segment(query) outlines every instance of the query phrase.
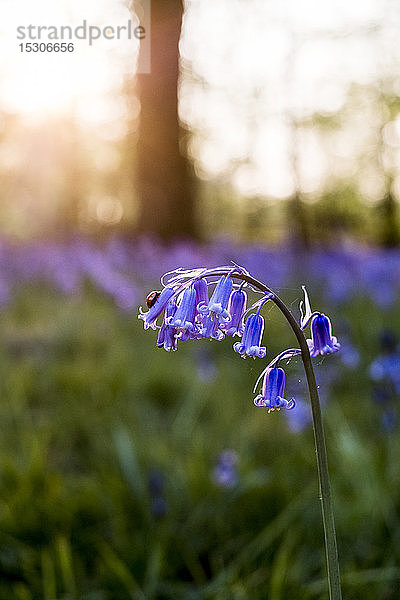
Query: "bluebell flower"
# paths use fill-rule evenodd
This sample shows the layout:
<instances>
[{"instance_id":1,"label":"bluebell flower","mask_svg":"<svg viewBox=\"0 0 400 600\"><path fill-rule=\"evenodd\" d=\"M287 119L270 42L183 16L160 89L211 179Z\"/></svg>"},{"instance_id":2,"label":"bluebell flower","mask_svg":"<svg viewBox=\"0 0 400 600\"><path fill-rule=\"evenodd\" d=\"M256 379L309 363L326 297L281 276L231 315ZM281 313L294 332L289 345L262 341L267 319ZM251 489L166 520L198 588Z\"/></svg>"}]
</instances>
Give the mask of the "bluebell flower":
<instances>
[{"instance_id":1,"label":"bluebell flower","mask_svg":"<svg viewBox=\"0 0 400 600\"><path fill-rule=\"evenodd\" d=\"M170 316L166 321L169 326L174 327L183 334L180 338L184 339L188 339L190 332L194 332L195 324L196 298L196 291L192 284L190 287L186 288L183 294L178 307L174 315Z\"/></svg>"},{"instance_id":2,"label":"bluebell flower","mask_svg":"<svg viewBox=\"0 0 400 600\"><path fill-rule=\"evenodd\" d=\"M144 320L144 329L148 329L150 326L152 329L156 329L156 321L163 311L174 293L174 289L171 287L165 287L160 294L155 302L148 311L144 313L142 310L142 307L139 307L139 313L138 318Z\"/></svg>"},{"instance_id":3,"label":"bluebell flower","mask_svg":"<svg viewBox=\"0 0 400 600\"><path fill-rule=\"evenodd\" d=\"M197 375L199 379L204 382L210 382L216 379L218 371L214 358L209 346L198 346L197 349L195 363L196 363Z\"/></svg>"},{"instance_id":4,"label":"bluebell flower","mask_svg":"<svg viewBox=\"0 0 400 600\"><path fill-rule=\"evenodd\" d=\"M382 429L387 432L395 430L397 424L398 418L397 412L394 407L383 410L381 421Z\"/></svg>"},{"instance_id":5,"label":"bluebell flower","mask_svg":"<svg viewBox=\"0 0 400 600\"><path fill-rule=\"evenodd\" d=\"M227 308L233 286L232 279L228 276L224 276L219 279L207 306L204 302L200 303L198 307L199 312L205 315L211 315L212 318L220 322L227 322L230 317Z\"/></svg>"},{"instance_id":6,"label":"bluebell flower","mask_svg":"<svg viewBox=\"0 0 400 600\"><path fill-rule=\"evenodd\" d=\"M288 421L288 425L290 429L293 433L300 433L308 426L312 423L312 414L310 405L296 395L296 410L289 412L287 417Z\"/></svg>"},{"instance_id":7,"label":"bluebell flower","mask_svg":"<svg viewBox=\"0 0 400 600\"><path fill-rule=\"evenodd\" d=\"M397 337L393 331L389 330L383 330L380 335L380 344L383 352L377 356L371 364L369 371L371 379L388 389L390 389L393 396L400 394L400 352L397 345Z\"/></svg>"},{"instance_id":8,"label":"bluebell flower","mask_svg":"<svg viewBox=\"0 0 400 600\"><path fill-rule=\"evenodd\" d=\"M168 511L168 504L165 498L164 493L164 477L162 472L158 470L152 470L149 476L148 481L148 488L150 496L151 504L151 512L155 519L159 519L164 518Z\"/></svg>"},{"instance_id":9,"label":"bluebell flower","mask_svg":"<svg viewBox=\"0 0 400 600\"><path fill-rule=\"evenodd\" d=\"M332 326L329 317L321 313L316 313L311 320L311 339L306 340L309 346L311 358L319 354L323 355L333 353L340 349L340 345L337 341L336 337L332 336Z\"/></svg>"},{"instance_id":10,"label":"bluebell flower","mask_svg":"<svg viewBox=\"0 0 400 600\"><path fill-rule=\"evenodd\" d=\"M391 385L395 393L398 395L400 394L400 352L392 352L394 353L380 355L373 361L370 367L370 377L375 381L384 383L388 386Z\"/></svg>"},{"instance_id":11,"label":"bluebell flower","mask_svg":"<svg viewBox=\"0 0 400 600\"><path fill-rule=\"evenodd\" d=\"M177 329L174 327L168 324L169 318L174 316L177 308L175 298L171 299L165 309L165 314L163 323L159 331L157 342L157 347L162 347L168 351L173 350L174 352L177 348Z\"/></svg>"},{"instance_id":12,"label":"bluebell flower","mask_svg":"<svg viewBox=\"0 0 400 600\"><path fill-rule=\"evenodd\" d=\"M239 480L237 469L237 462L238 458L236 452L232 450L223 450L218 457L217 463L214 468L212 475L213 481L219 486L227 488L232 488L236 486Z\"/></svg>"},{"instance_id":13,"label":"bluebell flower","mask_svg":"<svg viewBox=\"0 0 400 600\"><path fill-rule=\"evenodd\" d=\"M250 314L246 322L243 335L241 342L236 342L233 346L234 351L242 355L243 358L250 356L264 358L266 355L266 347L260 346L264 327L264 319L258 312L256 313Z\"/></svg>"},{"instance_id":14,"label":"bluebell flower","mask_svg":"<svg viewBox=\"0 0 400 600\"><path fill-rule=\"evenodd\" d=\"M197 337L204 338L212 338L220 341L224 339L225 335L219 328L219 321L213 318L211 313L203 318L203 320L199 327L199 336Z\"/></svg>"},{"instance_id":15,"label":"bluebell flower","mask_svg":"<svg viewBox=\"0 0 400 600\"><path fill-rule=\"evenodd\" d=\"M229 302L228 312L230 316L229 321L222 325L221 328L225 331L226 335L233 337L235 335L242 336L244 331L243 316L246 308L247 294L241 288L234 291L231 295Z\"/></svg>"},{"instance_id":16,"label":"bluebell flower","mask_svg":"<svg viewBox=\"0 0 400 600\"><path fill-rule=\"evenodd\" d=\"M382 351L386 354L390 354L396 352L398 345L398 341L397 336L393 330L389 329L385 329L381 331L379 336L379 340Z\"/></svg>"},{"instance_id":17,"label":"bluebell flower","mask_svg":"<svg viewBox=\"0 0 400 600\"><path fill-rule=\"evenodd\" d=\"M274 367L266 370L264 375L262 389L262 393L258 395L254 400L254 405L261 407L267 407L269 412L281 408L292 409L295 405L294 399L289 400L289 401L284 398L285 382L285 373L283 369L279 367Z\"/></svg>"},{"instance_id":18,"label":"bluebell flower","mask_svg":"<svg viewBox=\"0 0 400 600\"><path fill-rule=\"evenodd\" d=\"M198 315L203 316L203 313L198 310L199 305L204 306L208 306L208 286L206 281L203 277L194 281L193 286L196 292L196 316Z\"/></svg>"},{"instance_id":19,"label":"bluebell flower","mask_svg":"<svg viewBox=\"0 0 400 600\"><path fill-rule=\"evenodd\" d=\"M341 336L342 344L342 349L340 354L341 358L341 361L345 367L352 370L357 368L360 363L360 353L356 347L351 343L351 341L347 339L343 340L343 336Z\"/></svg>"}]
</instances>

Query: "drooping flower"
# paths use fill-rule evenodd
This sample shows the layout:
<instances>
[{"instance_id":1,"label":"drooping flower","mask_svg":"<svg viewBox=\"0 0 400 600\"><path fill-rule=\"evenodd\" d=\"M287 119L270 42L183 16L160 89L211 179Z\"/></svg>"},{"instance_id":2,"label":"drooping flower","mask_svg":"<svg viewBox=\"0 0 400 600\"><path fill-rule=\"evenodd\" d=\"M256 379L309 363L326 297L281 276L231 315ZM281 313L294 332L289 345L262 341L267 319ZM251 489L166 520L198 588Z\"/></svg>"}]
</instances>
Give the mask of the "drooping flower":
<instances>
[{"instance_id":1,"label":"drooping flower","mask_svg":"<svg viewBox=\"0 0 400 600\"><path fill-rule=\"evenodd\" d=\"M173 350L174 352L177 348L177 330L175 327L168 324L169 317L173 317L176 311L177 307L175 298L171 299L165 309L165 315L163 323L159 331L157 342L157 347L161 348L162 347L168 351Z\"/></svg>"},{"instance_id":2,"label":"drooping flower","mask_svg":"<svg viewBox=\"0 0 400 600\"><path fill-rule=\"evenodd\" d=\"M203 316L203 313L199 311L198 307L199 305L206 306L208 305L208 286L206 281L203 277L194 281L193 286L196 292L196 316Z\"/></svg>"},{"instance_id":3,"label":"drooping flower","mask_svg":"<svg viewBox=\"0 0 400 600\"><path fill-rule=\"evenodd\" d=\"M210 338L215 339L219 342L225 338L225 335L218 326L220 325L218 320L212 318L211 314L204 317L199 330L199 338Z\"/></svg>"},{"instance_id":4,"label":"drooping flower","mask_svg":"<svg viewBox=\"0 0 400 600\"><path fill-rule=\"evenodd\" d=\"M262 358L266 357L266 347L261 346L261 342L264 326L264 319L258 312L256 313L250 314L246 322L243 335L241 342L236 342L233 346L234 351L242 355L243 358L250 356Z\"/></svg>"},{"instance_id":5,"label":"drooping flower","mask_svg":"<svg viewBox=\"0 0 400 600\"><path fill-rule=\"evenodd\" d=\"M138 318L144 320L144 329L148 329L150 326L152 329L156 329L156 321L163 311L174 293L174 289L171 287L165 287L160 294L151 307L147 312L143 312L141 307L139 307L139 313Z\"/></svg>"},{"instance_id":6,"label":"drooping flower","mask_svg":"<svg viewBox=\"0 0 400 600\"><path fill-rule=\"evenodd\" d=\"M196 291L192 284L191 286L185 289L176 312L166 320L167 325L174 327L181 333L181 339L188 339L190 333L194 331L195 325L196 295Z\"/></svg>"},{"instance_id":7,"label":"drooping flower","mask_svg":"<svg viewBox=\"0 0 400 600\"><path fill-rule=\"evenodd\" d=\"M258 395L254 400L254 404L259 407L267 407L269 412L283 408L290 409L294 408L295 404L294 398L288 401L284 398L285 382L285 373L283 369L279 367L273 367L265 371L262 388L262 393Z\"/></svg>"},{"instance_id":8,"label":"drooping flower","mask_svg":"<svg viewBox=\"0 0 400 600\"><path fill-rule=\"evenodd\" d=\"M235 335L242 336L244 331L243 317L246 307L247 295L245 291L240 288L232 293L229 301L228 312L230 316L229 321L228 321L220 327L225 331L226 335L233 337Z\"/></svg>"},{"instance_id":9,"label":"drooping flower","mask_svg":"<svg viewBox=\"0 0 400 600\"><path fill-rule=\"evenodd\" d=\"M229 275L220 278L207 305L202 301L198 306L199 312L205 315L211 315L212 318L220 322L227 322L230 317L227 308L233 285L232 280Z\"/></svg>"},{"instance_id":10,"label":"drooping flower","mask_svg":"<svg viewBox=\"0 0 400 600\"><path fill-rule=\"evenodd\" d=\"M311 320L311 339L307 340L310 350L311 357L315 357L319 354L323 355L337 352L340 348L340 343L337 342L337 338L332 335L332 328L330 320L327 316L322 313L316 313Z\"/></svg>"}]
</instances>

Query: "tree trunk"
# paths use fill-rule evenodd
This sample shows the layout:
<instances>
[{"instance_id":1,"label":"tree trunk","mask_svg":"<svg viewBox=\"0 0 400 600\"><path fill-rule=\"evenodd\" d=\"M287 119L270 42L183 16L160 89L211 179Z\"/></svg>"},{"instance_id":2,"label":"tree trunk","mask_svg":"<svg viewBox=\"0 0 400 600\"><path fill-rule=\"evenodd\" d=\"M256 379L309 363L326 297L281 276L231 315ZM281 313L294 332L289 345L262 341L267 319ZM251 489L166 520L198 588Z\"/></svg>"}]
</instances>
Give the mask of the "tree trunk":
<instances>
[{"instance_id":1,"label":"tree trunk","mask_svg":"<svg viewBox=\"0 0 400 600\"><path fill-rule=\"evenodd\" d=\"M182 0L152 0L151 5L151 74L138 74L138 91L141 108L136 164L136 187L139 203L138 229L143 232L155 234L167 241L179 237L193 237L196 233L193 192L193 181L191 169L185 156L181 155L182 141L182 132L179 124L178 113L179 42L183 11Z\"/></svg>"}]
</instances>

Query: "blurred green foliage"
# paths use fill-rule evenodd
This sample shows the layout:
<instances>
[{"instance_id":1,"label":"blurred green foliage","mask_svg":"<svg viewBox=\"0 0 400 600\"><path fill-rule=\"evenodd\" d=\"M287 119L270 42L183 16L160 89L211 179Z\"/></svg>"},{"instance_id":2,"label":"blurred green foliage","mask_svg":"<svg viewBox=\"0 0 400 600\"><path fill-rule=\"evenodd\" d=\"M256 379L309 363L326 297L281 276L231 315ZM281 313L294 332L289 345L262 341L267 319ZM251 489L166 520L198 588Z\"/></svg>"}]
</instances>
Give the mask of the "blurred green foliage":
<instances>
[{"instance_id":1,"label":"blurred green foliage","mask_svg":"<svg viewBox=\"0 0 400 600\"><path fill-rule=\"evenodd\" d=\"M13 305L1 312L2 345L0 367L0 600L90 600L258 600L327 599L323 542L312 429L291 433L284 413L269 413L254 408L252 390L263 361L243 361L231 351L232 340L180 344L177 354L155 349L155 332L144 332L135 314L125 315L92 289L68 302L44 288L24 289ZM324 412L335 504L344 593L346 600L398 599L400 589L399 546L400 530L400 440L397 432L382 432L379 408L373 404L366 371L376 352L376 330L384 324L372 304L362 299L342 312L352 323L353 342L361 349L362 359L358 371L339 370L331 386L331 397ZM238 454L239 483L231 489L218 487L210 476L219 453L228 447ZM274 308L269 308L265 338L270 356L294 342ZM148 477L156 471L164 474L165 515L154 515ZM203 381L198 367L205 360L215 363L216 378ZM316 361L317 378L339 356ZM297 380L303 377L300 364L293 359L287 369ZM392 325L400 326L399 312L387 316ZM294 303L299 291L287 290ZM288 398L297 390L287 389Z\"/></svg>"}]
</instances>

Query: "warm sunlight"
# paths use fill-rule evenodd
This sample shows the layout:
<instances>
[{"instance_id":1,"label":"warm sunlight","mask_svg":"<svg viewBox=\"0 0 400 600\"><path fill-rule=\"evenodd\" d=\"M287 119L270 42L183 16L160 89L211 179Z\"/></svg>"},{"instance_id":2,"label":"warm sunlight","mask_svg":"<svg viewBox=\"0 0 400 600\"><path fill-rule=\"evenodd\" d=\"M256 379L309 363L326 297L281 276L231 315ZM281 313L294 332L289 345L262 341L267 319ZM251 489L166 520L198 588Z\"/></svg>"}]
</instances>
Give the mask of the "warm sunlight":
<instances>
[{"instance_id":1,"label":"warm sunlight","mask_svg":"<svg viewBox=\"0 0 400 600\"><path fill-rule=\"evenodd\" d=\"M1 64L2 89L0 95L2 109L8 112L34 116L41 118L45 115L61 116L77 112L82 120L103 121L108 108L104 100L114 91L119 92L125 75L135 70L139 42L136 38L128 39L127 30L123 29L131 19L130 11L123 3L110 0L88 1L83 8L80 2L42 0L38 2L3 0L2 35L6 45L8 59ZM119 39L105 39L103 34L97 39L89 40L89 34L96 38L99 30L108 27L109 34L120 26ZM77 35L86 39L70 39L70 31L80 27ZM54 45L50 52L45 47L50 40ZM92 106L90 113L84 108L89 101ZM61 50L54 44L66 44ZM26 47L31 42L31 48Z\"/></svg>"},{"instance_id":2,"label":"warm sunlight","mask_svg":"<svg viewBox=\"0 0 400 600\"><path fill-rule=\"evenodd\" d=\"M330 0L322 4L316 0L286 1L273 4L260 0L235 1L229 0L186 0L182 39L180 45L183 75L180 90L180 117L190 132L189 152L197 174L204 180L214 180L229 175L229 181L240 194L284 198L293 194L296 183L303 192L313 194L325 181L330 168L323 144L312 125L313 114L328 119L343 107L353 84L368 85L398 70L399 58L397 35L398 12L394 2ZM118 139L126 130L126 121L138 117L139 107L134 97L128 112L123 87L136 68L139 42L123 34L117 39L107 39L108 28L124 27L132 17L124 0L88 0L84 5L76 0L40 0L32 4L29 0L3 0L3 17L0 26L7 58L0 66L1 79L0 102L3 112L39 123L50 119L73 119L78 126L97 128L97 134L108 139ZM26 47L28 26L43 27L85 28L86 38L91 27L107 31L92 39L73 39L73 52L28 51ZM343 135L334 148L339 179L354 168L349 161L357 137L363 144L369 131L362 131L360 135ZM297 176L292 175L293 154L300 143L301 149L297 163ZM366 196L375 195L366 182L372 178L363 179ZM293 123L306 123L295 135ZM40 45L41 39L30 40Z\"/></svg>"}]
</instances>

